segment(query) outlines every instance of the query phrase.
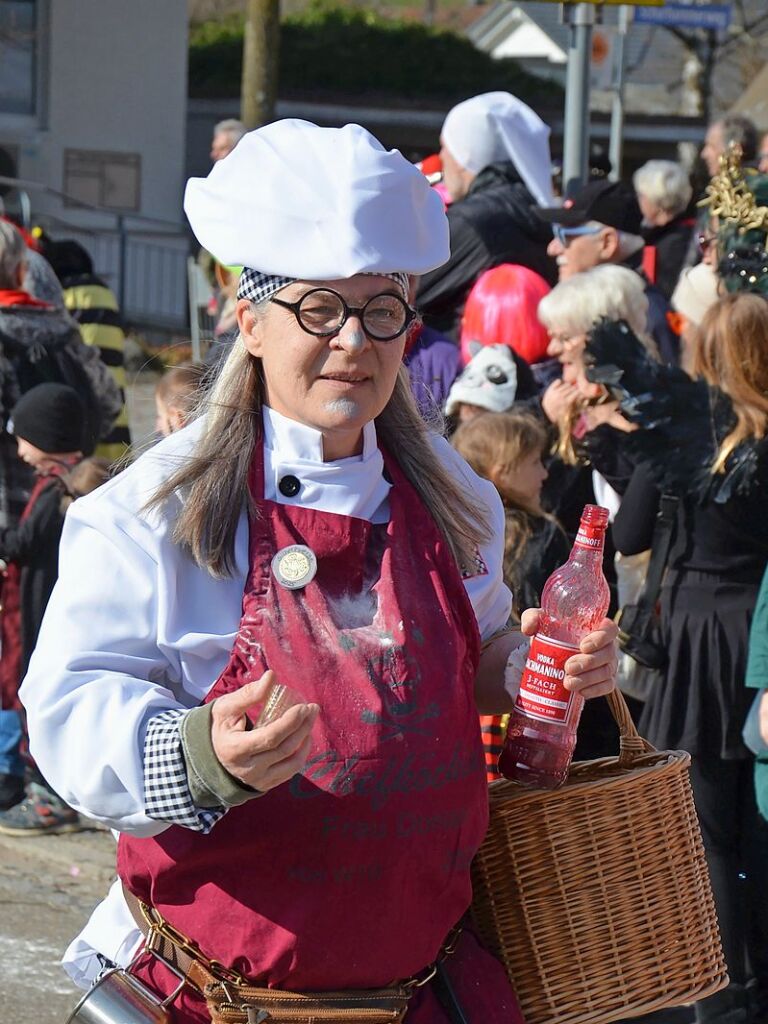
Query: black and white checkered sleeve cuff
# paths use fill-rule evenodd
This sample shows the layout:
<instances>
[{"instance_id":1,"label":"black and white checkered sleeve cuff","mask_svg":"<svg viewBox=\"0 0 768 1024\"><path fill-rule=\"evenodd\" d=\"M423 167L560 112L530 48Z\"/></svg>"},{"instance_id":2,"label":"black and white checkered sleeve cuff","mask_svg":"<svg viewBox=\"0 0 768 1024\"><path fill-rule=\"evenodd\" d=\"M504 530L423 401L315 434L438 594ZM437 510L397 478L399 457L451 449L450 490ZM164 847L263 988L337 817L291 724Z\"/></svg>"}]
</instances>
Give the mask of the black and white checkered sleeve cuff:
<instances>
[{"instance_id":1,"label":"black and white checkered sleeve cuff","mask_svg":"<svg viewBox=\"0 0 768 1024\"><path fill-rule=\"evenodd\" d=\"M210 808L202 809L195 806L190 793L180 734L180 723L187 711L180 709L172 709L152 717L148 724L144 746L144 766L145 812L148 817L197 831L207 833L226 812L225 808Z\"/></svg>"}]
</instances>

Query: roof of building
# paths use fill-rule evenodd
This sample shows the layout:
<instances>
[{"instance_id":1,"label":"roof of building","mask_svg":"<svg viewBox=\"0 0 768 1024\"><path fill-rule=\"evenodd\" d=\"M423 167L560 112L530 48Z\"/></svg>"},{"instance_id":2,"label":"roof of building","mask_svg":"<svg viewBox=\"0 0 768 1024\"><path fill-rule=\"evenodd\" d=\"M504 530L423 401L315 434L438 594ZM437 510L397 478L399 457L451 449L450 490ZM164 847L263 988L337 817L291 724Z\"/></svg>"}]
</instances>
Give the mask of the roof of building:
<instances>
[{"instance_id":1,"label":"roof of building","mask_svg":"<svg viewBox=\"0 0 768 1024\"><path fill-rule=\"evenodd\" d=\"M685 63L690 56L681 40L669 29L645 24L631 23L626 42L626 106L638 113L688 113L695 116L695 109L686 109L693 101L685 94L683 80ZM467 28L467 34L478 47L499 56L516 56L525 67L527 56L533 57L540 66L542 56L547 56L555 73L560 62L547 55L545 45L539 40L537 53L528 48L531 36L521 33L521 21L529 23L551 42L551 53L567 53L571 29L560 21L560 4L530 0L501 0L490 6L476 7L477 17ZM728 55L717 63L715 109L729 106L741 92L744 73L737 59L737 47L732 46ZM608 31L618 23L618 7L602 8L602 27ZM763 0L745 0L747 15L753 19L762 11ZM518 49L504 45L505 38L521 44ZM749 92L759 99L758 86L755 82ZM594 95L594 104L598 109L602 106L599 94ZM763 79L762 91L764 96L768 83ZM763 119L768 126L768 107Z\"/></svg>"}]
</instances>

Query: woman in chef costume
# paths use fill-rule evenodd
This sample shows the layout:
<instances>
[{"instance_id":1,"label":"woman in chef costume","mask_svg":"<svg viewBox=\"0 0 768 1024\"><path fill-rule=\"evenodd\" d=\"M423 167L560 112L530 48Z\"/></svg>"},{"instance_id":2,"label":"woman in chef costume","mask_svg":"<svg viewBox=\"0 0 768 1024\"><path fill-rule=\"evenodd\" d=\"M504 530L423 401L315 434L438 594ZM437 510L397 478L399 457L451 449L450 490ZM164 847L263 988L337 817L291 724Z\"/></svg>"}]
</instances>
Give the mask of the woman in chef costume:
<instances>
[{"instance_id":1,"label":"woman in chef costume","mask_svg":"<svg viewBox=\"0 0 768 1024\"><path fill-rule=\"evenodd\" d=\"M399 1020L407 1001L408 1024L442 1024L456 1019L455 999L475 1021L509 1023L518 1011L501 967L460 924L471 899L469 866L487 827L487 795L477 712L506 712L517 688L528 641L507 627L511 597L502 580L504 512L494 490L419 419L401 364L408 328L417 318L407 301L409 274L422 274L448 259L448 229L441 202L416 168L355 124L332 130L289 119L251 133L205 178L188 182L184 209L201 244L225 265L243 265L236 306L240 333L199 418L149 451L125 472L73 507L65 526L59 578L23 690L33 754L47 778L73 807L119 831L118 882L65 955L67 970L82 985L92 981L104 959L126 966L133 958L151 921L161 957L144 951L131 969L150 989L167 996L179 983L163 960L174 961L191 978L171 1005L176 1022L230 1021L263 1020L273 1004L253 987L307 993L338 992L342 1019ZM615 629L608 621L567 665L569 687L590 697L613 687ZM295 703L268 725L256 724L259 709L276 685L288 687ZM358 1006L389 1007L392 990L400 1001L382 1017L363 1015Z\"/></svg>"}]
</instances>

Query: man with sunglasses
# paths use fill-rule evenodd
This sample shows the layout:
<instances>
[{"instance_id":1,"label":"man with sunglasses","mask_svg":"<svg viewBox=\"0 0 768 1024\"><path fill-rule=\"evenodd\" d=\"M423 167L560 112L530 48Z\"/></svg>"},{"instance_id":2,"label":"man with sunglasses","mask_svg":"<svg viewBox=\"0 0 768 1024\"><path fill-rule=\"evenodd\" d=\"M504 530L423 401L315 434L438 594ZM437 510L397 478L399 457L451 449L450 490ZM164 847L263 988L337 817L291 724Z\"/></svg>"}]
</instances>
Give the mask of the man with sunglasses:
<instances>
[{"instance_id":1,"label":"man with sunglasses","mask_svg":"<svg viewBox=\"0 0 768 1024\"><path fill-rule=\"evenodd\" d=\"M645 283L645 292L649 301L648 330L655 339L664 362L677 365L679 358L678 340L667 321L669 306L661 291L646 278L642 271L642 255L644 244L641 234L642 215L634 189L627 183L602 179L588 183L558 207L540 208L536 211L542 220L552 225L553 237L547 253L556 259L560 281L605 263L621 264L641 274Z\"/></svg>"}]
</instances>

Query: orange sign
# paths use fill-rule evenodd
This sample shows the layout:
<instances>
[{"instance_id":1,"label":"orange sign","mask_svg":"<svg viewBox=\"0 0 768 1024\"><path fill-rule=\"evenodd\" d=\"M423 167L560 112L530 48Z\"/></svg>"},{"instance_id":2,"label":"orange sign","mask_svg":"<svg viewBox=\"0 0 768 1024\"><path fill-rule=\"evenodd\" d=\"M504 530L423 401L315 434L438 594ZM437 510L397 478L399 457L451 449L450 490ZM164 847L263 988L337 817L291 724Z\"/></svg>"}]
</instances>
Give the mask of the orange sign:
<instances>
[{"instance_id":1,"label":"orange sign","mask_svg":"<svg viewBox=\"0 0 768 1024\"><path fill-rule=\"evenodd\" d=\"M610 42L605 35L599 32L594 32L592 38L592 49L591 58L593 63L600 65L607 59L610 54L611 50Z\"/></svg>"}]
</instances>

